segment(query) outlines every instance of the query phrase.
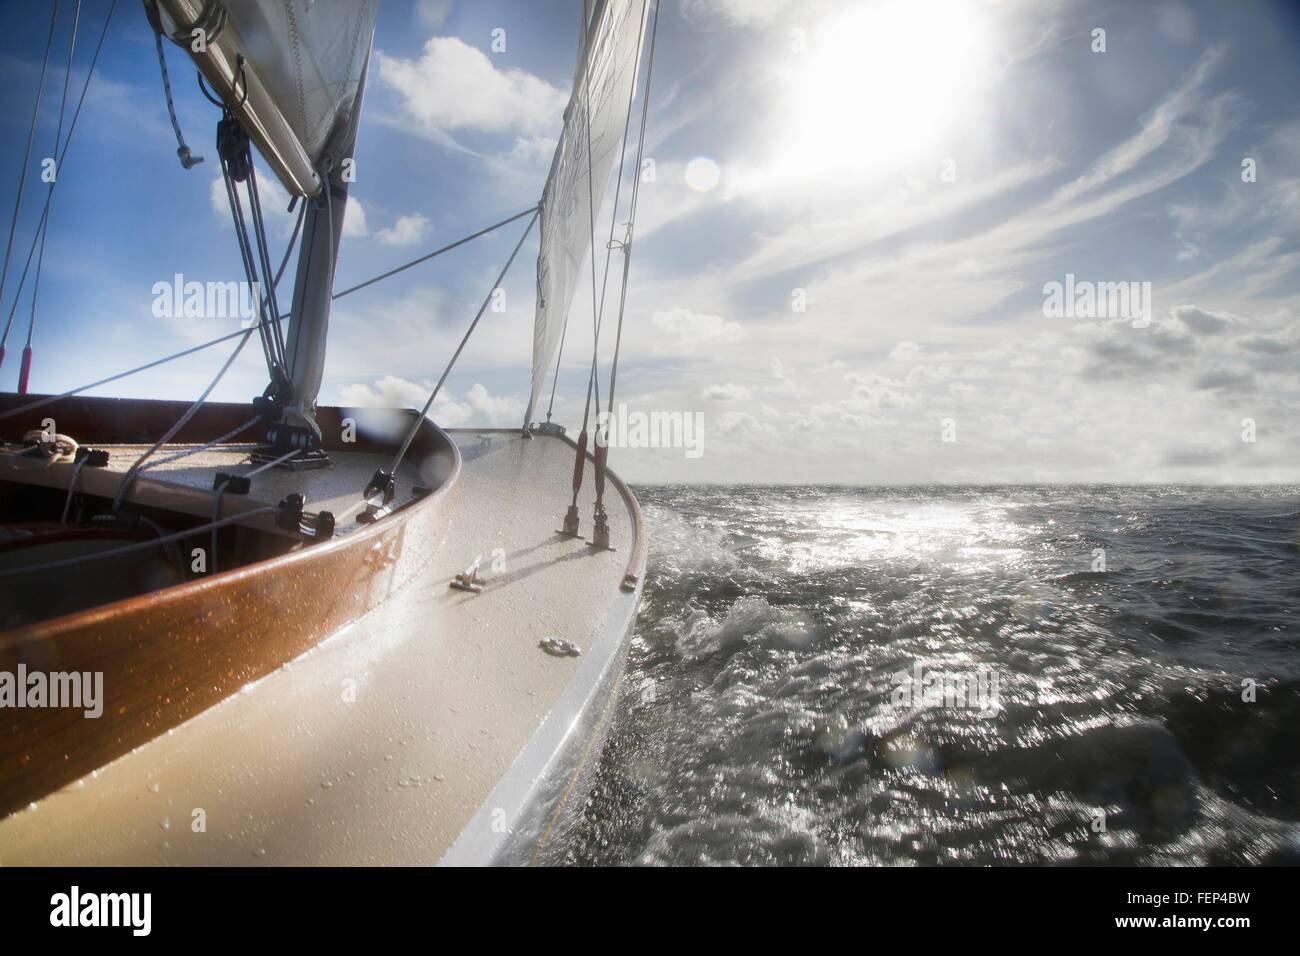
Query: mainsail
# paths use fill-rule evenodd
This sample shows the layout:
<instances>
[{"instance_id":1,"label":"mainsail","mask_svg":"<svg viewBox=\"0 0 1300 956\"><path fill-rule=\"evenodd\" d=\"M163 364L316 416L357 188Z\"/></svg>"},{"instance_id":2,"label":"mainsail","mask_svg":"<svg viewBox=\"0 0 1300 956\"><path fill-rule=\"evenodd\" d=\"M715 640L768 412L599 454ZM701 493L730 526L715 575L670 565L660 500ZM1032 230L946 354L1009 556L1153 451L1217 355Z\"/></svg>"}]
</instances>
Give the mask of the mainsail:
<instances>
[{"instance_id":1,"label":"mainsail","mask_svg":"<svg viewBox=\"0 0 1300 956\"><path fill-rule=\"evenodd\" d=\"M590 267L593 216L601 207L612 168L619 154L628 104L637 73L643 24L648 6L643 0L597 0L587 4L583 46L565 120L541 203L541 240L537 272L538 292L534 334L530 412L534 408L556 348L579 281Z\"/></svg>"},{"instance_id":2,"label":"mainsail","mask_svg":"<svg viewBox=\"0 0 1300 956\"><path fill-rule=\"evenodd\" d=\"M226 103L235 104L242 124L278 177L292 194L307 196L319 192L318 164L336 130L348 120L368 59L379 0L158 0L167 34L187 48L208 81ZM242 72L237 58L244 57Z\"/></svg>"}]
</instances>

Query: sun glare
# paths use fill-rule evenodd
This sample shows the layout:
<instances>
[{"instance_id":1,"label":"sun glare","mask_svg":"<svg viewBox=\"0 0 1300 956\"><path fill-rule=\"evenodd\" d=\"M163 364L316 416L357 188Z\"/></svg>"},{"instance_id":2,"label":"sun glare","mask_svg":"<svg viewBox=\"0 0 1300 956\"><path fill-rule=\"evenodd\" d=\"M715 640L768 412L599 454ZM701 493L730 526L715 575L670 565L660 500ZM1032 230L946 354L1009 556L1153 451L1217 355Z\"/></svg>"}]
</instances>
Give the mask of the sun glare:
<instances>
[{"instance_id":1,"label":"sun glare","mask_svg":"<svg viewBox=\"0 0 1300 956\"><path fill-rule=\"evenodd\" d=\"M844 167L870 171L908 161L928 150L940 149L986 77L990 51L988 27L977 0L881 0L861 5L822 24L808 35L806 49L797 55L786 98L789 172L806 174Z\"/></svg>"}]
</instances>

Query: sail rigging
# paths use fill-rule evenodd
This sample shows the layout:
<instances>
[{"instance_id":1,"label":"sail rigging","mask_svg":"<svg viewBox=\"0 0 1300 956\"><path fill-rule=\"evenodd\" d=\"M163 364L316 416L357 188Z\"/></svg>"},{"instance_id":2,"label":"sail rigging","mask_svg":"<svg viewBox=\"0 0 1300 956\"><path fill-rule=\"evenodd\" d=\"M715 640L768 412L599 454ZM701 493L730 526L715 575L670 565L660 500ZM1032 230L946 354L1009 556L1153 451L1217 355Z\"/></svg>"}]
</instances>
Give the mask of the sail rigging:
<instances>
[{"instance_id":1,"label":"sail rigging","mask_svg":"<svg viewBox=\"0 0 1300 956\"><path fill-rule=\"evenodd\" d=\"M322 189L317 168L338 128L347 122L364 76L379 0L157 0L167 34L188 51L207 80L227 103L236 104L239 119L278 178L292 194L314 196Z\"/></svg>"},{"instance_id":2,"label":"sail rigging","mask_svg":"<svg viewBox=\"0 0 1300 956\"><path fill-rule=\"evenodd\" d=\"M583 46L568 107L541 203L541 240L537 270L537 301L534 334L529 418L543 386L545 376L557 349L568 312L584 270L589 268L594 212L601 207L615 160L620 154L627 102L635 83L647 5L641 0L598 0L590 6Z\"/></svg>"}]
</instances>

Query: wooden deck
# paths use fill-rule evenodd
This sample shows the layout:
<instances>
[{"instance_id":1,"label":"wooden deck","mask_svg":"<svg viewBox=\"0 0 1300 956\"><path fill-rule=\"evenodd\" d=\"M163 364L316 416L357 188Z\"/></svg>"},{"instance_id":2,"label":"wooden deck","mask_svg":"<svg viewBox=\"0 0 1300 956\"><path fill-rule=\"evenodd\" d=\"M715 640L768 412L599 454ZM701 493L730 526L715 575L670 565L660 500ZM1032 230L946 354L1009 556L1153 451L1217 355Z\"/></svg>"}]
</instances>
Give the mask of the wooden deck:
<instances>
[{"instance_id":1,"label":"wooden deck","mask_svg":"<svg viewBox=\"0 0 1300 956\"><path fill-rule=\"evenodd\" d=\"M375 452L330 451L330 467L296 472L274 468L258 473L247 496L226 492L221 499L221 517L234 516L268 505L273 506L293 491L305 493L308 512L329 511L336 515L336 533L342 536L359 528L354 516L363 508L362 492L377 469L390 467L392 455ZM214 501L213 479L216 474L247 475L257 467L249 457L254 445L221 445L147 468L139 473L126 500L131 504L187 513L206 521L212 520ZM109 453L109 465L104 468L82 468L77 481L77 491L114 499L125 471L150 447L144 444L112 444L98 446ZM10 479L66 491L71 482L74 466L71 462L48 463L36 469L21 456L0 453L0 479ZM396 502L410 499L413 486L424 481L417 468L404 462L396 473ZM280 535L273 516L250 517L247 525ZM185 450L186 446L168 446L152 457L156 461Z\"/></svg>"},{"instance_id":2,"label":"wooden deck","mask_svg":"<svg viewBox=\"0 0 1300 956\"><path fill-rule=\"evenodd\" d=\"M616 668L640 592L619 587L635 550L644 547L635 502L613 483L606 493L614 552L593 552L584 541L556 534L567 503L574 448L561 438L523 438L517 431L453 431L464 465L449 504L446 536L427 568L355 624L216 706L35 804L0 820L0 865L429 864L440 861L472 819L480 819L499 799L503 819L511 820L549 759L536 743L544 726L553 738L575 723L564 708L581 695L595 668ZM448 582L478 559L485 588L478 596L448 588ZM548 636L572 641L582 649L582 657L553 657L537 646ZM579 505L584 533L590 534L593 493L589 474ZM528 763L529 781L509 772Z\"/></svg>"}]
</instances>

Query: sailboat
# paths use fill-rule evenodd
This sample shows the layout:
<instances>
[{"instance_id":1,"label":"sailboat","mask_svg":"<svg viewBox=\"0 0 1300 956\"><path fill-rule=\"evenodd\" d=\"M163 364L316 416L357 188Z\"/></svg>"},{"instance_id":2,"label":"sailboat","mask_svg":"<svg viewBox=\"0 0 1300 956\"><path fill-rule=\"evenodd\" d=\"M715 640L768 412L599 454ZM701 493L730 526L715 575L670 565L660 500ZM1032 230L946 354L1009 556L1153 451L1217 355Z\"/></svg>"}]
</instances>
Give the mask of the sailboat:
<instances>
[{"instance_id":1,"label":"sailboat","mask_svg":"<svg viewBox=\"0 0 1300 956\"><path fill-rule=\"evenodd\" d=\"M445 429L426 414L487 306L487 295L423 409L344 408L318 405L337 260L379 0L145 0L166 85L165 46L184 50L219 113L217 150L243 266L260 311L249 328L214 341L234 353L193 402L87 397L88 386L56 394L29 393L30 355L25 355L21 389L0 399L0 865L341 864L529 864L556 860L582 808L620 683L644 576L647 537L636 496L608 467L598 420L603 370L593 349L585 422L576 440L539 410L549 369L558 358L578 282L596 282L598 247L622 257L621 329L638 183L620 214L620 193L638 107L642 150L658 11L646 0L585 0L573 86L554 158L538 205L491 227L520 231L503 277L536 225L540 233L529 414L519 428ZM255 171L267 168L298 205L297 267L290 310L280 313ZM206 399L246 342L262 344L268 387L247 405ZM612 180L615 206L607 242L595 226ZM597 334L616 306L599 296L590 316ZM182 166L197 162L174 121Z\"/></svg>"}]
</instances>

